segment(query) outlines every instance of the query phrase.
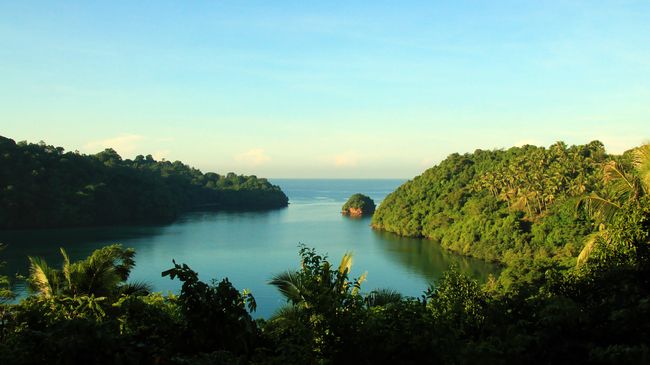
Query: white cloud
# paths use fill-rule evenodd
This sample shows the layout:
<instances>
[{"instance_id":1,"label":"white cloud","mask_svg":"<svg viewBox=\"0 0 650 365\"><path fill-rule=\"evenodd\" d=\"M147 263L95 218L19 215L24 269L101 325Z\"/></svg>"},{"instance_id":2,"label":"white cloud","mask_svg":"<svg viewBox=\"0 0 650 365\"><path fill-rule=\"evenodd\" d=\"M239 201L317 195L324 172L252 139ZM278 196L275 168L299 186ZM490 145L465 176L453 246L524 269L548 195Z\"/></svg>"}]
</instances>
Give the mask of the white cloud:
<instances>
[{"instance_id":1,"label":"white cloud","mask_svg":"<svg viewBox=\"0 0 650 365\"><path fill-rule=\"evenodd\" d=\"M151 155L155 158L153 159L159 160L166 159L168 156L170 152L169 150L159 150L157 151L156 151Z\"/></svg>"},{"instance_id":2,"label":"white cloud","mask_svg":"<svg viewBox=\"0 0 650 365\"><path fill-rule=\"evenodd\" d=\"M425 158L421 160L420 165L422 167L428 168L433 166L437 164L439 160L440 159L429 158Z\"/></svg>"},{"instance_id":3,"label":"white cloud","mask_svg":"<svg viewBox=\"0 0 650 365\"><path fill-rule=\"evenodd\" d=\"M267 163L272 159L265 152L263 148L255 148L248 151L239 154L234 156L235 161L239 163L245 164L251 166L258 166Z\"/></svg>"},{"instance_id":4,"label":"white cloud","mask_svg":"<svg viewBox=\"0 0 650 365\"><path fill-rule=\"evenodd\" d=\"M525 139L515 142L514 145L516 147L522 147L525 145L533 145L537 146L541 145L540 143L533 139Z\"/></svg>"},{"instance_id":5,"label":"white cloud","mask_svg":"<svg viewBox=\"0 0 650 365\"><path fill-rule=\"evenodd\" d=\"M354 151L348 151L334 156L334 165L337 167L357 167L359 160L359 155Z\"/></svg>"},{"instance_id":6,"label":"white cloud","mask_svg":"<svg viewBox=\"0 0 650 365\"><path fill-rule=\"evenodd\" d=\"M139 143L143 141L145 137L133 134L124 134L119 136L102 140L88 142L84 147L92 153L99 152L107 148L112 148L117 151L121 155L131 155L137 148Z\"/></svg>"},{"instance_id":7,"label":"white cloud","mask_svg":"<svg viewBox=\"0 0 650 365\"><path fill-rule=\"evenodd\" d=\"M601 136L594 139L600 140L605 145L607 152L616 154L620 154L628 150L648 142L647 137L643 136L616 136L610 135L608 136Z\"/></svg>"}]
</instances>

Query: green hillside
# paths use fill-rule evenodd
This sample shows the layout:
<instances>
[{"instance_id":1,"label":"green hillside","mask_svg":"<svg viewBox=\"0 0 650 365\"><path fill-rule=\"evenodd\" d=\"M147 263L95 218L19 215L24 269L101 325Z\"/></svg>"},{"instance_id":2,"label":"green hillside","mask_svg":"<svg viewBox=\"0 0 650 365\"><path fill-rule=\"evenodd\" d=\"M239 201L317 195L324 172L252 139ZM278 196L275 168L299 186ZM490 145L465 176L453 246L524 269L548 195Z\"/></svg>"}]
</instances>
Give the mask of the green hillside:
<instances>
[{"instance_id":1,"label":"green hillside","mask_svg":"<svg viewBox=\"0 0 650 365\"><path fill-rule=\"evenodd\" d=\"M50 227L169 222L182 212L191 209L268 209L288 206L288 199L278 186L270 184L266 179L229 173L225 176L214 173L204 173L181 162L157 161L150 156L137 156L134 160L124 159L111 148L94 155L86 155L75 152L66 152L61 147L23 142L16 143L10 139L0 136L0 229L35 228Z\"/></svg>"},{"instance_id":2,"label":"green hillside","mask_svg":"<svg viewBox=\"0 0 650 365\"><path fill-rule=\"evenodd\" d=\"M584 211L576 209L577 204L585 195L603 190L602 164L613 157L606 154L602 143L595 141L585 145L571 146L559 142L547 148L528 145L504 150L485 151L481 150L462 155L452 154L439 164L404 184L386 198L373 215L373 227L405 236L426 237L436 241L452 251L485 259L506 262L523 257L553 257L570 263L579 253L585 238L594 228Z\"/></svg>"}]
</instances>

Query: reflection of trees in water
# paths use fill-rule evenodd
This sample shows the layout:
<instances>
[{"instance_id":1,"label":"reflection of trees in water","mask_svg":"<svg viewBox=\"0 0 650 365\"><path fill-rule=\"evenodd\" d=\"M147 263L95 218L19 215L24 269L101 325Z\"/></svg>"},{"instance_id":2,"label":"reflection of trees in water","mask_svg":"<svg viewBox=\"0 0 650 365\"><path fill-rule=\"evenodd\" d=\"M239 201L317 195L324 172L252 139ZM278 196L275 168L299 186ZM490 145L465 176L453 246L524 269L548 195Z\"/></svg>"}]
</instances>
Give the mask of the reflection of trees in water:
<instances>
[{"instance_id":1,"label":"reflection of trees in water","mask_svg":"<svg viewBox=\"0 0 650 365\"><path fill-rule=\"evenodd\" d=\"M93 251L106 245L141 238L157 236L164 233L165 226L149 225L120 226L87 228L52 229L38 230L0 231L0 241L8 246L2 251L0 259L6 263L2 273L13 278L17 273L25 276L28 272L28 261L27 256L37 256L42 257L57 267L60 260L59 248L64 247L68 252L72 260L84 259ZM16 284L16 280L11 281Z\"/></svg>"},{"instance_id":2,"label":"reflection of trees in water","mask_svg":"<svg viewBox=\"0 0 650 365\"><path fill-rule=\"evenodd\" d=\"M382 247L387 255L392 259L398 258L399 262L412 270L421 274L429 280L434 280L440 278L443 272L447 270L453 265L457 266L461 272L482 282L485 282L490 274L498 275L501 270L498 265L473 258L456 255L444 249L436 242L424 239L402 237L392 233L380 231L374 231L381 239L377 241Z\"/></svg>"}]
</instances>

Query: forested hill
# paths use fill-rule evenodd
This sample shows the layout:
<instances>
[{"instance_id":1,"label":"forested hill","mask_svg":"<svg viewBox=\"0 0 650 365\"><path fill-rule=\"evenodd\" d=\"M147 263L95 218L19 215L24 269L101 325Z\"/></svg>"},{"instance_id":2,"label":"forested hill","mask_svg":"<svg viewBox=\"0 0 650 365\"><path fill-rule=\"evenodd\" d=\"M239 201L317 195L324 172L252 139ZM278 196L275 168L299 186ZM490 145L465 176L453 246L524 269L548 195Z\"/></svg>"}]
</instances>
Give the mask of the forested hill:
<instances>
[{"instance_id":1,"label":"forested hill","mask_svg":"<svg viewBox=\"0 0 650 365\"><path fill-rule=\"evenodd\" d=\"M133 160L124 160L114 150L109 149L94 155L87 155L65 151L60 147L22 142L16 143L10 139L0 136L0 227L5 229L74 226L167 222L175 218L180 212L197 208L250 210L287 207L288 199L278 186L272 185L266 179L229 173L225 176L214 173L204 173L181 162L157 161L150 156L138 156Z\"/></svg>"},{"instance_id":2,"label":"forested hill","mask_svg":"<svg viewBox=\"0 0 650 365\"><path fill-rule=\"evenodd\" d=\"M599 192L603 187L602 164L612 158L606 155L602 142L595 141L586 145L570 146L559 142L547 148L528 145L504 150L486 151L478 150L470 154L453 154L436 166L427 170L423 174L404 184L386 198L373 216L373 227L406 236L422 236L438 241L446 248L459 253L485 259L505 262L522 257L534 258L552 257L571 262L579 253L584 243L584 237L593 231L593 225L582 210L577 210L576 205L580 198L591 192Z\"/></svg>"}]
</instances>

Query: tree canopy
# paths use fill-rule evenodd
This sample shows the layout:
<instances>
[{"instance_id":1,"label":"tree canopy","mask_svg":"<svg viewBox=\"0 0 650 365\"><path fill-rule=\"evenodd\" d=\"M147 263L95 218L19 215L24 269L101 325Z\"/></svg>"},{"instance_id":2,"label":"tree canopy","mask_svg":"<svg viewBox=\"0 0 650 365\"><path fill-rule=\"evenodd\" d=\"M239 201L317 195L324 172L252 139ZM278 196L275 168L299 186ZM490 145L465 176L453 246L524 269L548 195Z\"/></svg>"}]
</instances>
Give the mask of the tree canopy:
<instances>
[{"instance_id":1,"label":"tree canopy","mask_svg":"<svg viewBox=\"0 0 650 365\"><path fill-rule=\"evenodd\" d=\"M500 276L482 285L452 268L415 298L402 296L390 288L364 292L365 273L355 278L351 275L352 255L346 252L337 266L325 256L301 244L299 269L282 272L270 277L270 284L276 287L288 302L270 318L254 320L250 313L257 308L253 295L245 290L239 291L227 278L207 284L186 264L176 264L161 274L183 282L179 295L128 290L128 275L135 264L133 251L114 244L96 251L86 259L71 263L64 251L62 269L54 269L45 262L31 257L32 268L29 280L34 293L17 304L0 304L0 363L5 364L116 364L328 364L333 363L390 364L565 364L650 364L650 203L647 162L639 157L648 150L645 146L617 159L615 172L608 160L586 176L602 176L574 194L571 189L560 189L556 199L538 211L517 206L474 185L484 175L466 168L455 170L466 177L466 204L473 199L493 199L493 207L509 214L490 218L506 220L513 209L520 224L545 224L545 232L555 232L571 214L584 214L579 219L603 225L606 239L596 241L586 259L578 265L567 266L556 256L527 255L513 256ZM433 192L449 203L454 189L444 190L445 182L438 182ZM558 243L572 236L581 223L554 233ZM407 184L399 189L412 189L418 185ZM436 175L445 170L433 169ZM469 208L462 213L477 212Z\"/></svg>"},{"instance_id":2,"label":"tree canopy","mask_svg":"<svg viewBox=\"0 0 650 365\"><path fill-rule=\"evenodd\" d=\"M601 192L604 188L602 164L610 159L601 142L595 141L585 145L571 146L559 142L547 148L528 145L504 150L485 151L480 150L462 155L453 154L436 166L402 185L384 200L373 216L373 227L405 236L426 237L439 242L444 247L458 253L490 260L506 262L525 257L555 257L568 263L575 259L582 247L584 239L595 228L586 213L575 209L577 202L587 194ZM626 158L618 157L624 164Z\"/></svg>"},{"instance_id":3,"label":"tree canopy","mask_svg":"<svg viewBox=\"0 0 650 365\"><path fill-rule=\"evenodd\" d=\"M74 226L169 222L182 212L191 209L270 209L288 206L288 199L279 187L262 178L234 174L220 175L212 172L204 173L179 161L157 161L151 156L137 156L134 160L124 159L114 150L108 149L94 155L86 155L75 152L66 152L61 147L23 142L16 143L10 139L0 136L0 229L32 228Z\"/></svg>"}]
</instances>

